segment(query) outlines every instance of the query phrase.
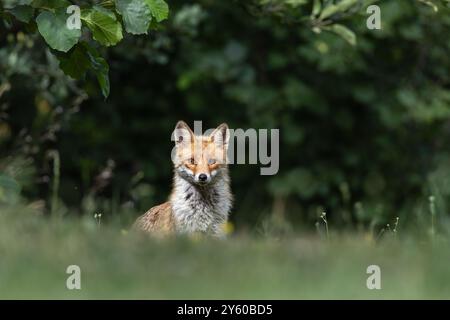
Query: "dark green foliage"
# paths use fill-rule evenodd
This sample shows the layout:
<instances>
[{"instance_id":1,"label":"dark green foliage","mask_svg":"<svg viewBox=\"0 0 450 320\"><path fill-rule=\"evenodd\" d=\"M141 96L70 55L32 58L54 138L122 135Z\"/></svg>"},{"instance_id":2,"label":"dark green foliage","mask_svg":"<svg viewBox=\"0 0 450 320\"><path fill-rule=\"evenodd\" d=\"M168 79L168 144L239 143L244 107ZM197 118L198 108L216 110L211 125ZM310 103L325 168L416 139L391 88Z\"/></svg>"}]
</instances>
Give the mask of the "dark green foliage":
<instances>
[{"instance_id":1,"label":"dark green foliage","mask_svg":"<svg viewBox=\"0 0 450 320\"><path fill-rule=\"evenodd\" d=\"M162 0L157 1L147 0L120 0L86 1L48 0L9 0L4 4L0 5L0 13L4 18L9 19L8 15L12 15L19 21L27 24L28 29L36 24L38 31L51 49L55 50L62 64L61 69L68 75L78 80L90 69L95 73L103 95L107 97L110 91L108 75L109 66L106 61L100 56L91 44L95 41L104 46L114 46L123 39L122 28L122 20L127 32L134 34L146 34L153 20L160 22L168 17L168 5ZM92 40L74 48L81 38L85 26L91 32ZM74 28L73 19L78 19L82 27ZM69 29L69 21L72 23ZM81 67L80 71L75 70Z\"/></svg>"},{"instance_id":2,"label":"dark green foliage","mask_svg":"<svg viewBox=\"0 0 450 320\"><path fill-rule=\"evenodd\" d=\"M286 218L295 224L313 226L319 214L326 210L330 225L380 227L400 216L401 225L414 224L429 228L428 196L435 195L439 223L447 223L450 200L449 176L450 59L450 14L445 2L433 1L439 10L435 12L432 6L412 0L378 1L382 14L382 30L367 30L365 9L372 0L336 10L331 5L345 2L317 1L203 1L169 1L171 11L169 19L163 26L154 24L160 17L154 13L148 34L135 37L128 35L114 48L98 48L110 65L111 94L104 102L89 73L107 82L107 67L91 47L80 42L57 60L45 52L42 42L34 36L23 36L24 29L2 30L0 55L1 85L8 82L11 87L0 98L3 115L0 131L1 156L25 154L32 158L36 182L24 187L22 194L32 199L48 199L52 162L45 156L48 149L58 149L61 159L61 184L59 193L64 205L84 213L104 212L105 220L110 215L145 210L167 198L171 182L170 135L177 120L200 120L209 128L226 121L233 128L280 128L280 172L274 176L259 176L259 165L231 165L232 185L236 198L232 219L240 226L254 226L270 214ZM61 75L58 63L64 72L85 81L75 82ZM41 140L50 132L55 133L51 140ZM23 143L29 147L24 151L19 148ZM33 141L24 142L28 134Z\"/></svg>"}]
</instances>

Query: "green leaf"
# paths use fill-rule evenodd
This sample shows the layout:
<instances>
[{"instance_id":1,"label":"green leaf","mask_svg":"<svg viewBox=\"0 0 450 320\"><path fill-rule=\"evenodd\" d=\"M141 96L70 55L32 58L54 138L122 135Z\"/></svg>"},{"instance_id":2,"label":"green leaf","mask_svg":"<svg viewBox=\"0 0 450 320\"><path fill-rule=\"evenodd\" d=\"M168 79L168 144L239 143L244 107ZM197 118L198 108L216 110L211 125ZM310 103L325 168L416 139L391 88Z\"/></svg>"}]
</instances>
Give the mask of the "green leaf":
<instances>
[{"instance_id":1,"label":"green leaf","mask_svg":"<svg viewBox=\"0 0 450 320\"><path fill-rule=\"evenodd\" d=\"M289 5L293 8L296 8L300 6L304 5L308 3L308 0L285 0L285 3Z\"/></svg>"},{"instance_id":2,"label":"green leaf","mask_svg":"<svg viewBox=\"0 0 450 320\"><path fill-rule=\"evenodd\" d=\"M156 20L157 19L152 19L149 26L149 30L159 30L161 26Z\"/></svg>"},{"instance_id":3,"label":"green leaf","mask_svg":"<svg viewBox=\"0 0 450 320\"><path fill-rule=\"evenodd\" d=\"M19 5L8 11L18 20L25 23L29 23L34 13L34 8L31 7L27 5Z\"/></svg>"},{"instance_id":4,"label":"green leaf","mask_svg":"<svg viewBox=\"0 0 450 320\"><path fill-rule=\"evenodd\" d=\"M67 26L66 23L68 16L66 13L65 9L57 9L54 13L46 11L41 12L36 19L37 26L40 33L51 48L56 50L66 52L70 50L78 41L81 35L81 30L75 29L70 30Z\"/></svg>"},{"instance_id":5,"label":"green leaf","mask_svg":"<svg viewBox=\"0 0 450 320\"><path fill-rule=\"evenodd\" d=\"M431 1L425 0L418 0L422 3L432 8L434 12L438 12L439 10L437 5Z\"/></svg>"},{"instance_id":6,"label":"green leaf","mask_svg":"<svg viewBox=\"0 0 450 320\"><path fill-rule=\"evenodd\" d=\"M314 0L313 5L313 7L311 15L314 17L315 17L320 13L322 5L321 0Z\"/></svg>"},{"instance_id":7,"label":"green leaf","mask_svg":"<svg viewBox=\"0 0 450 320\"><path fill-rule=\"evenodd\" d=\"M103 95L106 99L109 95L110 91L109 70L109 66L105 59L101 57L97 50L85 43L82 43L86 49L87 55L90 61L91 67L95 74Z\"/></svg>"},{"instance_id":8,"label":"green leaf","mask_svg":"<svg viewBox=\"0 0 450 320\"><path fill-rule=\"evenodd\" d=\"M169 13L169 9L168 5L165 1L161 0L145 0L145 1L149 7L151 12L151 15L155 18L157 22L160 22L168 18Z\"/></svg>"},{"instance_id":9,"label":"green leaf","mask_svg":"<svg viewBox=\"0 0 450 320\"><path fill-rule=\"evenodd\" d=\"M122 29L122 25L117 19L113 12L101 7L94 7L93 9L83 10L81 15L81 19L85 22L87 26L91 31L94 39L101 44L107 46L115 45L123 39Z\"/></svg>"},{"instance_id":10,"label":"green leaf","mask_svg":"<svg viewBox=\"0 0 450 320\"><path fill-rule=\"evenodd\" d=\"M67 53L53 52L60 62L60 67L64 72L66 74L75 79L80 79L85 76L87 71L91 71L95 74L103 95L106 99L110 92L109 71L109 67L105 59L101 57L96 49L85 42L80 42L71 50Z\"/></svg>"},{"instance_id":11,"label":"green leaf","mask_svg":"<svg viewBox=\"0 0 450 320\"><path fill-rule=\"evenodd\" d=\"M116 8L117 12L121 14L124 22L126 31L132 34L146 34L149 27L150 22L152 18L151 12L149 6L142 0L116 0Z\"/></svg>"},{"instance_id":12,"label":"green leaf","mask_svg":"<svg viewBox=\"0 0 450 320\"><path fill-rule=\"evenodd\" d=\"M31 2L31 6L35 8L45 9L53 11L55 11L55 9L66 8L72 4L69 1L65 0L34 0Z\"/></svg>"},{"instance_id":13,"label":"green leaf","mask_svg":"<svg viewBox=\"0 0 450 320\"><path fill-rule=\"evenodd\" d=\"M85 47L79 44L78 44L73 48L66 54L60 53L56 55L60 63L60 67L65 74L75 79L79 79L83 78L91 66L91 63L87 54Z\"/></svg>"},{"instance_id":14,"label":"green leaf","mask_svg":"<svg viewBox=\"0 0 450 320\"><path fill-rule=\"evenodd\" d=\"M335 4L331 4L325 7L321 13L319 18L322 20L327 18L337 13L340 13L345 11L355 5L358 4L359 0L343 0Z\"/></svg>"},{"instance_id":15,"label":"green leaf","mask_svg":"<svg viewBox=\"0 0 450 320\"><path fill-rule=\"evenodd\" d=\"M338 35L348 42L350 44L353 46L356 45L356 36L354 32L348 28L343 25L339 24L333 24L335 25L324 27L325 30L332 32Z\"/></svg>"},{"instance_id":16,"label":"green leaf","mask_svg":"<svg viewBox=\"0 0 450 320\"><path fill-rule=\"evenodd\" d=\"M32 1L33 0L2 0L4 8L9 9L19 6L26 5L30 5Z\"/></svg>"}]
</instances>

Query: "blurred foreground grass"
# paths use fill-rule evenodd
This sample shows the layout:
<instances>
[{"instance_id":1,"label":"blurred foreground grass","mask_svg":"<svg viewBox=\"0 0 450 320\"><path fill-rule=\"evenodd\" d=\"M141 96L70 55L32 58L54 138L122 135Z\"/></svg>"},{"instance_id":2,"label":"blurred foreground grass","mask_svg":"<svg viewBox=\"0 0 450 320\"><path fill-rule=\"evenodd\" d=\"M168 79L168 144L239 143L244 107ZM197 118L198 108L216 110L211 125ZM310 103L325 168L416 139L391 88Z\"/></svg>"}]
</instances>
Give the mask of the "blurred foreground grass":
<instances>
[{"instance_id":1,"label":"blurred foreground grass","mask_svg":"<svg viewBox=\"0 0 450 320\"><path fill-rule=\"evenodd\" d=\"M371 237L358 234L330 234L330 241L311 235L290 236L280 239L237 234L224 241L186 239L186 238L156 241L141 235L125 231L113 224L97 226L94 219L49 219L29 214L25 208L0 211L0 299L28 298L85 299L92 298L115 299L282 299L342 298L346 299L427 298L450 298L450 245L445 239L421 240L399 233L397 237L387 236L377 244ZM366 286L366 268L373 264L381 266L382 290L368 290ZM66 267L74 264L81 267L81 290L66 290Z\"/></svg>"}]
</instances>

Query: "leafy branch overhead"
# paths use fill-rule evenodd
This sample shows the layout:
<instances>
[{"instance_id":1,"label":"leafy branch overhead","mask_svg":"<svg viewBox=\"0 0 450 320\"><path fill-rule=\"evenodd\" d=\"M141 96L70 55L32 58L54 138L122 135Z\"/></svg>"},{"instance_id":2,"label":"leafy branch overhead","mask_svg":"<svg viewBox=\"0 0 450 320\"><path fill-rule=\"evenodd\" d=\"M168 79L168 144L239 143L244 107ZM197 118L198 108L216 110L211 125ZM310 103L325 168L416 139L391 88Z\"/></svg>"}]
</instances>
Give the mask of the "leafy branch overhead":
<instances>
[{"instance_id":1,"label":"leafy branch overhead","mask_svg":"<svg viewBox=\"0 0 450 320\"><path fill-rule=\"evenodd\" d=\"M156 29L162 21L168 18L169 12L168 4L163 0L99 0L95 1L71 0L1 0L0 5L0 15L6 23L14 19L27 25L27 30L37 30L60 61L60 66L64 73L75 79L83 79L88 71L94 72L103 94L106 98L110 92L108 72L109 67L105 59L101 57L96 48L113 46L119 43L124 37L124 32L134 35L147 34L149 30ZM226 4L231 6L238 2L248 8L250 12L276 17L286 24L307 26L316 33L330 32L339 36L352 46L356 46L357 38L352 28L342 23L348 16L365 14L368 6L377 3L382 3L390 0L235 0ZM450 7L450 0L415 0L417 4L429 6L434 11ZM68 8L76 4L80 7L78 19L81 28L67 28L67 21L75 13Z\"/></svg>"},{"instance_id":2,"label":"leafy branch overhead","mask_svg":"<svg viewBox=\"0 0 450 320\"><path fill-rule=\"evenodd\" d=\"M19 21L26 24L29 30L36 29L59 60L61 69L69 76L75 79L83 79L88 71L94 72L103 94L106 98L110 93L109 76L109 67L105 59L101 56L95 47L100 46L108 47L116 45L122 40L124 31L134 35L147 34L149 30L157 28L159 23L168 18L169 8L165 0L105 0L95 4L79 4L75 1L59 0L5 0L0 13L5 20L10 21L14 18ZM80 28L69 28L68 23L69 19L79 19ZM74 5L79 5L79 16L75 10L68 9Z\"/></svg>"},{"instance_id":3,"label":"leafy branch overhead","mask_svg":"<svg viewBox=\"0 0 450 320\"><path fill-rule=\"evenodd\" d=\"M347 26L342 24L341 21L348 17L360 14L366 15L366 9L373 4L380 4L391 0L254 0L249 6L252 12L269 15L281 18L282 21L289 24L302 24L310 27L316 33L320 33L323 31L334 33L349 43L350 45L355 46L357 38L355 32ZM410 0L429 7L436 12L441 8L450 9L450 0Z\"/></svg>"}]
</instances>

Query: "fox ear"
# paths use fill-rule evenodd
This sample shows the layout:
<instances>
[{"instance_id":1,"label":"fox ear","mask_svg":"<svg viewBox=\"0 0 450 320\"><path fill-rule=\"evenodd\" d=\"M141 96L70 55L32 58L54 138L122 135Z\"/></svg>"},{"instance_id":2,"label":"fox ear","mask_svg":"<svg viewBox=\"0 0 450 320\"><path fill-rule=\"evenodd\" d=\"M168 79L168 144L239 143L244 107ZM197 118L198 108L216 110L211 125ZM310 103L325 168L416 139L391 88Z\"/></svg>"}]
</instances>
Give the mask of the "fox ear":
<instances>
[{"instance_id":1,"label":"fox ear","mask_svg":"<svg viewBox=\"0 0 450 320\"><path fill-rule=\"evenodd\" d=\"M187 124L183 121L179 121L176 125L175 129L173 133L174 138L176 145L178 145L182 143L188 142L190 143L193 139L194 135L192 131Z\"/></svg>"},{"instance_id":2,"label":"fox ear","mask_svg":"<svg viewBox=\"0 0 450 320\"><path fill-rule=\"evenodd\" d=\"M223 123L217 127L211 134L210 136L213 142L215 142L218 146L223 147L227 149L230 136L228 125L225 123Z\"/></svg>"}]
</instances>

